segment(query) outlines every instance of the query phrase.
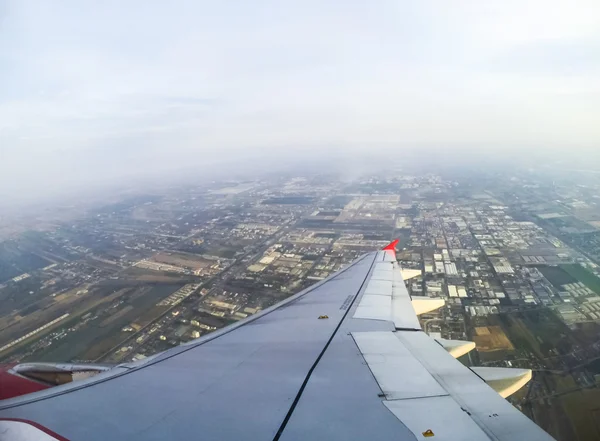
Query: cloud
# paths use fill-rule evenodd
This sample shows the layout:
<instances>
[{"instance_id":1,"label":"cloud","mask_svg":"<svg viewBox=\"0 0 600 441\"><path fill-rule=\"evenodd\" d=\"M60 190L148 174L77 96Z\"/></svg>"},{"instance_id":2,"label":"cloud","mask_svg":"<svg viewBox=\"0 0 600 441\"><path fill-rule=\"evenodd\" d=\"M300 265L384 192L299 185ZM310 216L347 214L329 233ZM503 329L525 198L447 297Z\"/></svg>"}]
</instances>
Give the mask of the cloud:
<instances>
[{"instance_id":1,"label":"cloud","mask_svg":"<svg viewBox=\"0 0 600 441\"><path fill-rule=\"evenodd\" d=\"M202 158L291 146L312 151L348 146L434 144L481 146L491 150L516 146L593 145L600 141L600 75L600 4L595 0L566 2L531 0L479 1L337 0L292 2L258 1L106 1L92 7L74 0L45 3L15 0L4 2L0 14L0 184L10 189L25 188L19 181L56 180L62 186L91 179L91 173L72 174L72 181L64 177L64 169L85 168L92 162L106 166L126 150L131 163L143 164L145 172L159 171ZM105 174L113 180L134 172L125 165Z\"/></svg>"}]
</instances>

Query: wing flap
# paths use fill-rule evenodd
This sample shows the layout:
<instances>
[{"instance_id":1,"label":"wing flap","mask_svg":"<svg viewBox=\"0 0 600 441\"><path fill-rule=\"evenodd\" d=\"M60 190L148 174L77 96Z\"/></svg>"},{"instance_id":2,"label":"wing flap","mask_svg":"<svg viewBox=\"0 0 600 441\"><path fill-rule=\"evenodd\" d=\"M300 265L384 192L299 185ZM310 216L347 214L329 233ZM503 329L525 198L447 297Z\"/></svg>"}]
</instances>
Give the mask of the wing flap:
<instances>
[{"instance_id":1,"label":"wing flap","mask_svg":"<svg viewBox=\"0 0 600 441\"><path fill-rule=\"evenodd\" d=\"M423 332L396 332L396 336L412 354L449 394L453 399L488 436L491 440L504 441L512 441L516 439L526 439L530 441L551 441L552 438L504 399L468 368L450 355L440 344Z\"/></svg>"},{"instance_id":2,"label":"wing flap","mask_svg":"<svg viewBox=\"0 0 600 441\"><path fill-rule=\"evenodd\" d=\"M489 441L489 437L481 429L457 403L451 396L442 396L433 398L420 398L409 400L384 401L384 405L411 430L418 440L429 438L436 441Z\"/></svg>"},{"instance_id":3,"label":"wing flap","mask_svg":"<svg viewBox=\"0 0 600 441\"><path fill-rule=\"evenodd\" d=\"M387 400L391 400L448 395L448 394L422 365L396 337L394 332L353 332L352 335Z\"/></svg>"}]
</instances>

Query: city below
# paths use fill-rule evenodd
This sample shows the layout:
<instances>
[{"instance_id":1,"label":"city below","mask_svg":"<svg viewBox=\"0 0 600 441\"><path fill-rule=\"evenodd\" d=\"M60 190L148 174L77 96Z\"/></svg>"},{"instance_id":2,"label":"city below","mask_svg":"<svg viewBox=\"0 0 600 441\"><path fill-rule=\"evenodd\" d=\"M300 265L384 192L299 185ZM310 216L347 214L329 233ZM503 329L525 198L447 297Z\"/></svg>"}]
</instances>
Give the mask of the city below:
<instances>
[{"instance_id":1,"label":"city below","mask_svg":"<svg viewBox=\"0 0 600 441\"><path fill-rule=\"evenodd\" d=\"M464 173L412 174L406 169L348 179L332 173L273 174L255 179L233 179L120 193L108 204L82 209L70 206L16 225L14 219L0 219L0 363L9 364L32 361L118 363L140 360L246 318L333 274L366 252L378 249L398 237L398 259L405 273L414 276L405 282L411 295L445 298L446 307L420 317L424 331L435 337L474 341L478 347L460 360L467 365L532 368L534 375L530 384L509 399L521 411L558 440L594 440L600 435L600 186L583 173L570 176L558 172L508 171L483 175Z\"/></svg>"}]
</instances>

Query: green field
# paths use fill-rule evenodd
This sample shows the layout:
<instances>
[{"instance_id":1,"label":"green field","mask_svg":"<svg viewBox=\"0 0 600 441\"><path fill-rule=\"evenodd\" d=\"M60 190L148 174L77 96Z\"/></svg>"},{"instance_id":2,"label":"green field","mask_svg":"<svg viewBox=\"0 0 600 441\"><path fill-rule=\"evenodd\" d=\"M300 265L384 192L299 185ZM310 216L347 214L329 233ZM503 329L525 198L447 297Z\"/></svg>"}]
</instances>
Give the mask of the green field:
<instances>
[{"instance_id":1,"label":"green field","mask_svg":"<svg viewBox=\"0 0 600 441\"><path fill-rule=\"evenodd\" d=\"M500 325L517 351L525 351L533 354L540 359L545 359L553 355L555 350L564 353L571 351L573 344L577 342L573 334L565 324L549 309L541 309L537 310L525 311L517 314L501 314L496 317ZM549 368L553 367L550 360L546 360L545 362Z\"/></svg>"},{"instance_id":2,"label":"green field","mask_svg":"<svg viewBox=\"0 0 600 441\"><path fill-rule=\"evenodd\" d=\"M559 289L564 285L579 282L581 282L594 292L600 295L600 278L599 278L579 264L564 264L559 266L537 266L537 268L552 285Z\"/></svg>"},{"instance_id":3,"label":"green field","mask_svg":"<svg viewBox=\"0 0 600 441\"><path fill-rule=\"evenodd\" d=\"M123 327L137 321L141 315L153 308L156 303L181 288L181 284L149 286L132 290L118 298L126 302L118 308L106 308L110 305L104 304L89 311L100 316L97 320L90 321L73 332L68 332L63 339L56 341L51 345L27 357L23 361L52 362L68 362L76 360L94 360L115 345L130 335L122 331ZM116 299L110 304L115 304Z\"/></svg>"},{"instance_id":4,"label":"green field","mask_svg":"<svg viewBox=\"0 0 600 441\"><path fill-rule=\"evenodd\" d=\"M592 441L600 439L600 414L598 404L600 401L600 390L596 389L582 390L565 395L560 399L565 409L579 440L582 441Z\"/></svg>"},{"instance_id":5,"label":"green field","mask_svg":"<svg viewBox=\"0 0 600 441\"><path fill-rule=\"evenodd\" d=\"M561 291L563 285L569 284L578 282L576 281L578 280L574 277L564 269L560 267L556 266L538 266L537 268L552 285Z\"/></svg>"},{"instance_id":6,"label":"green field","mask_svg":"<svg viewBox=\"0 0 600 441\"><path fill-rule=\"evenodd\" d=\"M592 273L580 265L578 264L565 264L560 266L563 270L576 279L584 284L590 289L596 293L600 295L600 279Z\"/></svg>"}]
</instances>

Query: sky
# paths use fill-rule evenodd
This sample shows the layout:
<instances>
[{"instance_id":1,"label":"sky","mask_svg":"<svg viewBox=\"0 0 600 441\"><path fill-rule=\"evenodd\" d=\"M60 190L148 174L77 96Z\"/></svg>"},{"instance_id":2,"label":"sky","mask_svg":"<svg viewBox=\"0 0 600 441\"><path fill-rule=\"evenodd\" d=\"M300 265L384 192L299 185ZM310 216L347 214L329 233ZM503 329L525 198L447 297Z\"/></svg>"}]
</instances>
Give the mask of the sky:
<instances>
[{"instance_id":1,"label":"sky","mask_svg":"<svg viewBox=\"0 0 600 441\"><path fill-rule=\"evenodd\" d=\"M12 199L39 196L94 184L175 171L180 166L213 168L239 157L251 167L260 167L259 155L316 155L332 151L361 155L377 149L401 154L402 149L417 148L497 154L507 150L520 152L551 149L566 154L600 150L600 2L596 0L408 0L272 0L166 1L142 0L88 2L82 1L0 0L0 197Z\"/></svg>"}]
</instances>

